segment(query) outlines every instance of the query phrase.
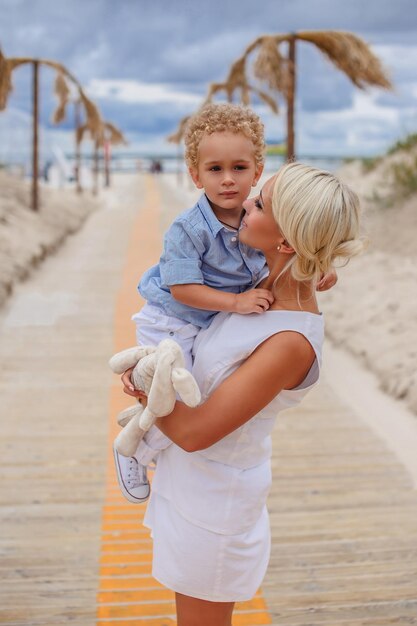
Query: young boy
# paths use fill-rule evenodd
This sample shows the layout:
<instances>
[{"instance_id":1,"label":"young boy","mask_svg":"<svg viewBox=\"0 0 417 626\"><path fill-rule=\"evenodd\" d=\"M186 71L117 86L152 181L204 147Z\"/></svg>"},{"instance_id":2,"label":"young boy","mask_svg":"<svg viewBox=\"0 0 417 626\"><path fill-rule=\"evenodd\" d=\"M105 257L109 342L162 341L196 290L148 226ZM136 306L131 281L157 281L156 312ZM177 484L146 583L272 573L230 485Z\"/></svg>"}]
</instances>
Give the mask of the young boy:
<instances>
[{"instance_id":1,"label":"young boy","mask_svg":"<svg viewBox=\"0 0 417 626\"><path fill-rule=\"evenodd\" d=\"M220 311L238 312L242 314L261 313L267 310L273 301L272 292L264 289L252 289L266 271L265 260L261 252L250 248L239 242L238 233L242 215L242 205L262 174L264 162L264 143L263 126L258 116L247 108L230 104L212 104L205 107L190 119L185 136L186 162L195 185L205 191L194 207L178 216L165 235L163 252L159 264L149 269L143 276L137 288L148 303L132 319L136 322L138 344L155 345L169 336L179 343L183 349L187 367L191 370L193 341L200 329L208 326L213 316ZM149 484L146 474L146 467L171 441L154 426L145 436L133 458L124 457L114 450L117 473L122 492L131 502L143 502L149 495Z\"/></svg>"}]
</instances>

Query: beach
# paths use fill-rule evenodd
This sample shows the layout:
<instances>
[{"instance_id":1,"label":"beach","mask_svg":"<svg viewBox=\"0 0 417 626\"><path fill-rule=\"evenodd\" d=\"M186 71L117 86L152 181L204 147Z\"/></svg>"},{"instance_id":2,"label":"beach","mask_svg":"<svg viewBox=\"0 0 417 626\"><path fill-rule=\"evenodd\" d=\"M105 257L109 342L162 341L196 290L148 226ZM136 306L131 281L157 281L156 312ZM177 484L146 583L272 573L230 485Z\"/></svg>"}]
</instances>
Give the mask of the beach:
<instances>
[{"instance_id":1,"label":"beach","mask_svg":"<svg viewBox=\"0 0 417 626\"><path fill-rule=\"evenodd\" d=\"M100 204L89 192L81 195L75 193L73 189L54 189L40 185L40 210L34 213L30 208L31 186L28 180L10 175L4 171L0 172L0 307L4 304L18 282L28 278L39 264L61 246L69 235L78 231L88 217Z\"/></svg>"},{"instance_id":2,"label":"beach","mask_svg":"<svg viewBox=\"0 0 417 626\"><path fill-rule=\"evenodd\" d=\"M363 173L360 162L349 164L339 171L339 176L353 187L359 194L363 210L364 231L369 238L368 248L362 256L352 259L348 266L339 270L339 281L336 288L320 295L320 303L326 318L326 328L328 336L335 345L348 351L377 376L382 390L402 402L417 414L417 313L416 290L417 278L415 234L417 230L417 195L403 196L390 182L387 172L387 161L374 171Z\"/></svg>"}]
</instances>

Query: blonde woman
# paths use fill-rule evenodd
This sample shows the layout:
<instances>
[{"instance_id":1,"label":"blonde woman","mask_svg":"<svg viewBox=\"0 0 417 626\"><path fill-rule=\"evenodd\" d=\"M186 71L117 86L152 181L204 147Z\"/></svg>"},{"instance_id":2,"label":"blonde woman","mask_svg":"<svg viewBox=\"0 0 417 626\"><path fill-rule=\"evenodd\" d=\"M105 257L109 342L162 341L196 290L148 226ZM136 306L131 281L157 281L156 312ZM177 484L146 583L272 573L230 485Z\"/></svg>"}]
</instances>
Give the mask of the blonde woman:
<instances>
[{"instance_id":1,"label":"blonde woman","mask_svg":"<svg viewBox=\"0 0 417 626\"><path fill-rule=\"evenodd\" d=\"M271 432L278 411L296 405L318 381L324 328L315 293L317 280L340 258L346 260L362 250L362 242L359 236L359 208L357 196L334 176L299 163L285 165L265 184L259 196L244 203L245 214L239 236L241 241L263 252L270 274L257 287L272 290L275 300L263 315L220 312L196 340L193 373L201 388L203 399L199 407L192 409L178 402L172 414L158 420L158 427L175 443L159 454L151 495L144 523L153 530L153 576L176 593L178 626L230 626L235 602L252 599L262 581L269 561L270 535L266 501L270 485ZM121 378L129 394L129 370ZM146 403L146 397L138 392L138 396Z\"/></svg>"}]
</instances>

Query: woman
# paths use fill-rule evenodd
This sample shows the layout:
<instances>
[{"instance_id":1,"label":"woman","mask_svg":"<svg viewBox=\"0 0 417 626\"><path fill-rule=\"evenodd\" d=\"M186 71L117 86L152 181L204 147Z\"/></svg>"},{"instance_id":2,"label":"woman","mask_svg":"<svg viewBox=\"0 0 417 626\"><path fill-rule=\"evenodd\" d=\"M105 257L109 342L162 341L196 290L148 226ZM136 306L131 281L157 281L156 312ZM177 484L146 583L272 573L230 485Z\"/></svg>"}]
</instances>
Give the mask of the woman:
<instances>
[{"instance_id":1,"label":"woman","mask_svg":"<svg viewBox=\"0 0 417 626\"><path fill-rule=\"evenodd\" d=\"M219 312L208 329L201 331L196 340L193 373L202 391L202 404L193 410L178 401L172 414L158 420L157 425L175 443L159 455L151 495L144 523L151 528L154 541L153 576L176 593L178 626L230 626L234 603L252 598L262 581L268 564L270 548L269 523L266 502L270 484L271 433L276 415L280 410L296 405L318 381L323 337L323 320L316 303L315 286L318 278L330 269L335 259L341 257L347 260L363 249L359 234L359 205L356 195L332 175L298 163L284 165L264 186L259 196L244 203L245 214L239 236L241 241L263 251L271 273L258 285L273 292L276 301L262 314L243 315ZM130 383L128 371L121 377L127 394Z\"/></svg>"}]
</instances>

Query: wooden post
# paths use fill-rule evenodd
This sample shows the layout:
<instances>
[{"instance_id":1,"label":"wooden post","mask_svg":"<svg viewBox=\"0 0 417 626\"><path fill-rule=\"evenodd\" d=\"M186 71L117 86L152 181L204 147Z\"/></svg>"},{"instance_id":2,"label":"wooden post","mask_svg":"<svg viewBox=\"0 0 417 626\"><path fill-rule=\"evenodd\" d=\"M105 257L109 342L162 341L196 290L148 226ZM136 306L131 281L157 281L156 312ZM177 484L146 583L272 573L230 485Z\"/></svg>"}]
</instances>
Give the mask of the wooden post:
<instances>
[{"instance_id":1,"label":"wooden post","mask_svg":"<svg viewBox=\"0 0 417 626\"><path fill-rule=\"evenodd\" d=\"M93 184L92 191L93 195L97 195L98 191L98 186L99 164L99 149L98 140L95 139L94 142L93 166Z\"/></svg>"},{"instance_id":2,"label":"wooden post","mask_svg":"<svg viewBox=\"0 0 417 626\"><path fill-rule=\"evenodd\" d=\"M82 189L80 177L81 165L81 147L78 141L78 130L81 124L80 115L80 102L78 99L74 104L75 137L75 171L76 189L77 193L81 193Z\"/></svg>"},{"instance_id":3,"label":"wooden post","mask_svg":"<svg viewBox=\"0 0 417 626\"><path fill-rule=\"evenodd\" d=\"M39 198L38 179L39 173L38 150L38 135L39 113L39 61L34 59L33 64L33 128L32 173L32 196L31 207L33 211L39 211Z\"/></svg>"},{"instance_id":4,"label":"wooden post","mask_svg":"<svg viewBox=\"0 0 417 626\"><path fill-rule=\"evenodd\" d=\"M104 143L104 148L103 146L104 154L104 163L105 183L105 187L110 187L110 169L111 149L111 145L109 140L105 138Z\"/></svg>"},{"instance_id":5,"label":"wooden post","mask_svg":"<svg viewBox=\"0 0 417 626\"><path fill-rule=\"evenodd\" d=\"M295 107L296 79L296 35L291 33L289 40L288 67L287 107L287 161L295 160L295 133L294 129Z\"/></svg>"},{"instance_id":6,"label":"wooden post","mask_svg":"<svg viewBox=\"0 0 417 626\"><path fill-rule=\"evenodd\" d=\"M177 183L180 185L184 184L183 183L182 164L183 159L182 154L181 143L180 141L177 145Z\"/></svg>"}]
</instances>

